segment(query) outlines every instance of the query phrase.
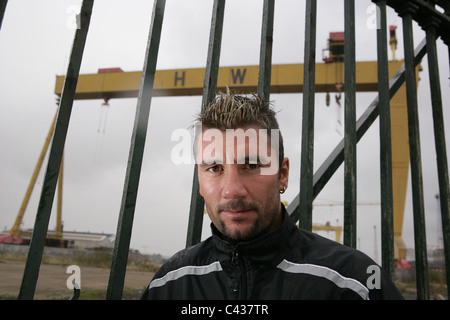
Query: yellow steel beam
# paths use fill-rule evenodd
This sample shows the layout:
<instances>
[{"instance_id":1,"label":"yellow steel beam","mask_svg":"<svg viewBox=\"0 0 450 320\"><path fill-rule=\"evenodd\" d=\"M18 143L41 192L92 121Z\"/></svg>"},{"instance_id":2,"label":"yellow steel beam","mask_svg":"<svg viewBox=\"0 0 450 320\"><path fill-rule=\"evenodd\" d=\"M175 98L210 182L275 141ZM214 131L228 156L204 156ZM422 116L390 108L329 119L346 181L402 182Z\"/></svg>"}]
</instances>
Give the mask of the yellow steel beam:
<instances>
[{"instance_id":1,"label":"yellow steel beam","mask_svg":"<svg viewBox=\"0 0 450 320\"><path fill-rule=\"evenodd\" d=\"M33 190L41 168L50 143L52 138L57 118L58 112L57 110L52 122L39 157L34 170L25 194L21 204L20 208L13 226L10 231L10 234L15 238L16 238L24 234L20 229L20 227ZM59 173L58 188L58 195L57 218L57 225L56 236L58 239L62 239L62 202L63 180L63 164L64 160L62 158L61 164L61 168Z\"/></svg>"},{"instance_id":2,"label":"yellow steel beam","mask_svg":"<svg viewBox=\"0 0 450 320\"><path fill-rule=\"evenodd\" d=\"M402 234L405 203L409 170L409 160L410 162L409 145L408 120L407 116L406 89L404 84L397 92L391 100L390 104L391 116L391 137L392 159L392 173L393 195L394 234L394 256L397 261L406 258L406 246L402 238Z\"/></svg>"},{"instance_id":3,"label":"yellow steel beam","mask_svg":"<svg viewBox=\"0 0 450 320\"><path fill-rule=\"evenodd\" d=\"M34 187L40 171L43 162L49 146L53 133L56 122L58 112L57 111L52 122L39 157L31 178L21 205L14 224L10 231L10 235L11 233L16 239L20 234L20 226L23 219L24 214L27 207Z\"/></svg>"},{"instance_id":4,"label":"yellow steel beam","mask_svg":"<svg viewBox=\"0 0 450 320\"><path fill-rule=\"evenodd\" d=\"M75 99L85 99L122 98L137 97L139 89L142 72L115 72L79 75ZM160 70L156 71L154 86L154 96L202 95L205 69L201 68L186 69ZM257 92L259 66L235 66L233 67L223 67L219 68L218 90L224 90L228 87L238 92ZM271 80L271 93L284 93L303 92L303 64L272 65ZM316 65L316 92L337 92L336 83L343 83L343 62L337 63L321 63ZM361 92L377 91L377 62L357 62L356 67L356 89ZM61 95L65 76L56 76L55 95ZM392 61L388 64L390 69L398 70L403 61Z\"/></svg>"}]
</instances>

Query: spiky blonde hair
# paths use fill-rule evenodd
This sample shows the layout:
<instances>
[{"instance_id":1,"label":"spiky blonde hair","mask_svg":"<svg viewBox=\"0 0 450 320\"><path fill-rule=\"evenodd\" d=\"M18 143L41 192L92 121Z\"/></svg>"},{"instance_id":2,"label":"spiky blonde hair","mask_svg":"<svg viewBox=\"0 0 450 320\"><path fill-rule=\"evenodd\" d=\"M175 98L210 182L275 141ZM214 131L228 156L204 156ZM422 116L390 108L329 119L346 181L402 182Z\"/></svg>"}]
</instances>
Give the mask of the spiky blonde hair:
<instances>
[{"instance_id":1,"label":"spiky blonde hair","mask_svg":"<svg viewBox=\"0 0 450 320\"><path fill-rule=\"evenodd\" d=\"M276 117L276 113L273 109L271 102L262 100L259 96L253 93L248 96L235 94L228 89L225 93L221 92L216 96L214 100L203 108L200 114L196 117L196 122L201 124L202 130L211 129L218 129L223 131L227 129L236 129L246 127L251 125L255 125L267 130L269 136L272 129L279 129L279 125ZM281 166L284 155L283 137L279 131L279 165Z\"/></svg>"}]
</instances>

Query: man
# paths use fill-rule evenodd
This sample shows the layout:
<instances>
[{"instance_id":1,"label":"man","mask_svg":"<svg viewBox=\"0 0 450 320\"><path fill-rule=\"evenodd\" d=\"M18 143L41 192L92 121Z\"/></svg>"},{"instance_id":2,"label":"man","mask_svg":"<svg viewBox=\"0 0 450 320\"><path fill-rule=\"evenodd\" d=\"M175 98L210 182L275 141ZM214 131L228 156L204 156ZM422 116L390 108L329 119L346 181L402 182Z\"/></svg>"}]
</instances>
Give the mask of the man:
<instances>
[{"instance_id":1,"label":"man","mask_svg":"<svg viewBox=\"0 0 450 320\"><path fill-rule=\"evenodd\" d=\"M246 97L229 92L220 95L202 111L197 120L202 126L196 136L194 147L200 192L205 201L207 211L211 220L212 236L200 243L179 252L159 269L141 299L404 299L394 285L378 266L365 254L297 227L290 218L280 200L280 194L288 188L289 159L284 157L283 142L275 114L269 103L262 101L258 96Z\"/></svg>"}]
</instances>

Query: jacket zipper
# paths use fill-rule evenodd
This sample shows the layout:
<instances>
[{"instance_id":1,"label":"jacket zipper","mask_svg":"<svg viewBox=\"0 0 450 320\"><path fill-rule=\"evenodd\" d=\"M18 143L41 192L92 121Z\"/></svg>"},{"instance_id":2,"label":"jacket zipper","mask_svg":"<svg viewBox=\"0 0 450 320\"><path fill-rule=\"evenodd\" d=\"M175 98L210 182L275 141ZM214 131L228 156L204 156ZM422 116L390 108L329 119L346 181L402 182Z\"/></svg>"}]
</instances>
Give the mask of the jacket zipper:
<instances>
[{"instance_id":1,"label":"jacket zipper","mask_svg":"<svg viewBox=\"0 0 450 320\"><path fill-rule=\"evenodd\" d=\"M246 294L246 274L243 260L242 263L238 252L235 247L234 249L233 247L231 262L234 268L234 278L232 287L233 295L235 299L239 299L239 295L241 298L245 298Z\"/></svg>"}]
</instances>

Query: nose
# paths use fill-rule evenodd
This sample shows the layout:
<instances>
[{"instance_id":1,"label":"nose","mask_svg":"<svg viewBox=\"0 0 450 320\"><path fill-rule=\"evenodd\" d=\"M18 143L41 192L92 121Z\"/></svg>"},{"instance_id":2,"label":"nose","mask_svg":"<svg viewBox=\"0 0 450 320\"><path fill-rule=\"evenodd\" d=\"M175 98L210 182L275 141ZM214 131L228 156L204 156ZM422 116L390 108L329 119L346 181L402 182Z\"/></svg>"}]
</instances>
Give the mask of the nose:
<instances>
[{"instance_id":1,"label":"nose","mask_svg":"<svg viewBox=\"0 0 450 320\"><path fill-rule=\"evenodd\" d=\"M222 197L226 199L240 199L245 198L247 194L247 190L245 186L244 181L238 170L236 165L228 165L228 168L226 168L223 178Z\"/></svg>"}]
</instances>

